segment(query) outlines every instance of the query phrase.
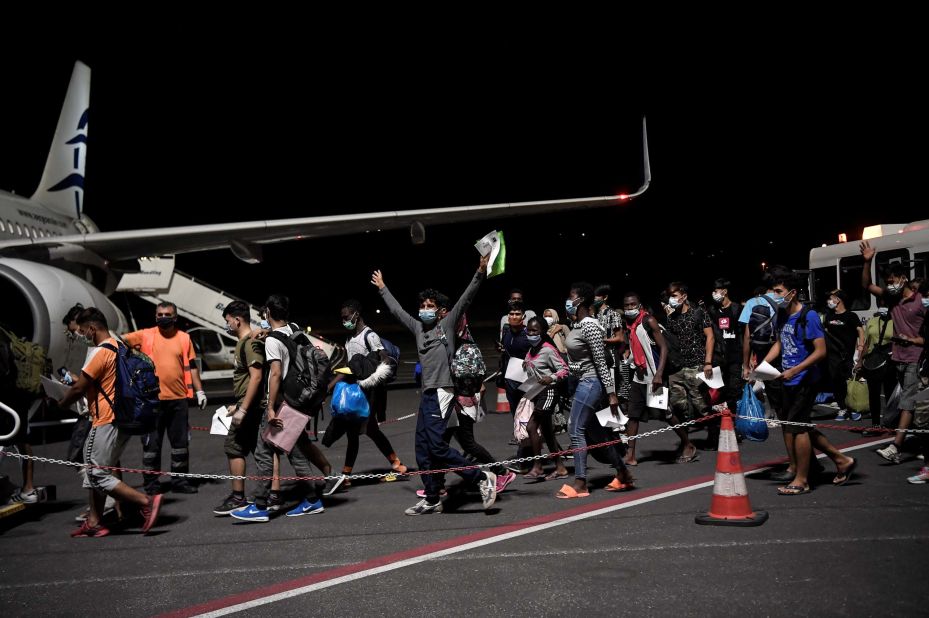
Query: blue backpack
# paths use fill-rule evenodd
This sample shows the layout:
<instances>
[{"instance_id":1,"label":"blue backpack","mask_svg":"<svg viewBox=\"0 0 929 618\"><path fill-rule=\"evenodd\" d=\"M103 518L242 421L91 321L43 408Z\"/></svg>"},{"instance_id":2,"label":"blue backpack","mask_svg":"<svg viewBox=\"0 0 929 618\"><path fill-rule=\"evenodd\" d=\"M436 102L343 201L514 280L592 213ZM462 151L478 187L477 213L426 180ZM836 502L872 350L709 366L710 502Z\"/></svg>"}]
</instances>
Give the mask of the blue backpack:
<instances>
[{"instance_id":1,"label":"blue backpack","mask_svg":"<svg viewBox=\"0 0 929 618\"><path fill-rule=\"evenodd\" d=\"M396 379L399 363L400 351L399 347L380 336L381 343L388 358L388 361L392 368L391 376L387 379L387 383L392 382ZM374 351L368 339L370 334L374 334L373 330L369 329L365 334L364 339L366 347L369 351L369 355ZM375 362L380 362L379 355Z\"/></svg>"},{"instance_id":2,"label":"blue backpack","mask_svg":"<svg viewBox=\"0 0 929 618\"><path fill-rule=\"evenodd\" d=\"M120 343L118 349L107 343L102 343L101 347L116 353L115 403L109 399L104 389L97 383L98 388L114 411L114 425L122 431L135 435L147 433L155 429L155 423L158 409L160 387L154 364L148 356L138 351L131 349Z\"/></svg>"}]
</instances>

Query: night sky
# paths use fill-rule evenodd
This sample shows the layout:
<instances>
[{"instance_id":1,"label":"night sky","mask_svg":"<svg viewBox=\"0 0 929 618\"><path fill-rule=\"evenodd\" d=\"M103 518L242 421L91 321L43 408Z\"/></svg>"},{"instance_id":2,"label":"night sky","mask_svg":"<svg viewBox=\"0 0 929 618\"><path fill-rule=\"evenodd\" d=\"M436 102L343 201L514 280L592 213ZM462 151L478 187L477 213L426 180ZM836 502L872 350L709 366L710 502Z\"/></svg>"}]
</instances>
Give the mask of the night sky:
<instances>
[{"instance_id":1,"label":"night sky","mask_svg":"<svg viewBox=\"0 0 929 618\"><path fill-rule=\"evenodd\" d=\"M508 251L507 273L485 285L472 314L478 318L499 316L509 287L522 287L532 308L561 307L572 281L610 282L618 292L634 288L651 298L671 280L688 280L695 295L707 294L715 276L731 276L738 297L755 287L763 262L805 267L810 247L835 242L840 231L859 239L862 226L882 222L908 222L929 216L924 187L926 121L913 75L903 63L862 62L858 52L788 61L774 53L752 56L750 72L737 67L732 58L686 55L667 70L646 69L647 51L592 44L577 46L542 35L521 40L501 31L415 39L345 35L334 44L283 36L272 48L251 44L241 31L208 38L186 26L172 26L154 39L124 35L119 40L53 45L39 55L0 49L5 146L0 151L0 189L31 195L39 179L74 60L81 59L93 69L85 210L103 230L602 195L635 190L641 181L639 123L647 115L653 181L647 194L627 205L579 213L429 228L425 246L413 247L403 231L266 246L264 264L249 267L226 251L179 256L179 268L258 304L272 291L290 293L296 314L328 328L336 328L339 302L352 295L374 306L378 304L368 274L378 266L398 298L412 307L415 291L431 285L455 297L463 289L478 260L472 242L496 227L505 231Z\"/></svg>"}]
</instances>

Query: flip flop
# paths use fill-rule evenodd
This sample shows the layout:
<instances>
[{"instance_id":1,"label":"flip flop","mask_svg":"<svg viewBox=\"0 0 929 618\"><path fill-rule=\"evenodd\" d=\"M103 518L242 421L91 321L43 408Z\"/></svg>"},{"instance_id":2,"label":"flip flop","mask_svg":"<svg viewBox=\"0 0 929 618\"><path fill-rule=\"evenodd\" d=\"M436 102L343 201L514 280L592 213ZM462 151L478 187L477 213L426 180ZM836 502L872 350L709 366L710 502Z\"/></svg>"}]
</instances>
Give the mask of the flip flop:
<instances>
[{"instance_id":1,"label":"flip flop","mask_svg":"<svg viewBox=\"0 0 929 618\"><path fill-rule=\"evenodd\" d=\"M689 463L697 460L699 455L698 449L694 449L694 451L692 455L688 457L682 453L676 460L676 463L681 464L685 463Z\"/></svg>"},{"instance_id":2,"label":"flip flop","mask_svg":"<svg viewBox=\"0 0 929 618\"><path fill-rule=\"evenodd\" d=\"M811 490L809 486L789 485L777 488L778 494L785 496L794 496L803 494L810 493Z\"/></svg>"},{"instance_id":3,"label":"flip flop","mask_svg":"<svg viewBox=\"0 0 929 618\"><path fill-rule=\"evenodd\" d=\"M618 479L614 478L608 485L604 487L604 490L614 492L624 491L628 491L634 489L635 487L633 482L625 483L620 482Z\"/></svg>"},{"instance_id":4,"label":"flip flop","mask_svg":"<svg viewBox=\"0 0 929 618\"><path fill-rule=\"evenodd\" d=\"M857 465L857 459L853 458L852 463L848 465L848 466L844 472L838 471L834 478L832 482L836 486L845 484L850 478Z\"/></svg>"},{"instance_id":5,"label":"flip flop","mask_svg":"<svg viewBox=\"0 0 929 618\"><path fill-rule=\"evenodd\" d=\"M569 477L569 473L559 474L554 471L543 478L546 480L555 480L567 478Z\"/></svg>"},{"instance_id":6,"label":"flip flop","mask_svg":"<svg viewBox=\"0 0 929 618\"><path fill-rule=\"evenodd\" d=\"M590 495L588 491L582 492L577 492L574 487L570 485L564 484L560 489L555 495L556 498L561 499L569 499L587 497Z\"/></svg>"},{"instance_id":7,"label":"flip flop","mask_svg":"<svg viewBox=\"0 0 929 618\"><path fill-rule=\"evenodd\" d=\"M539 474L535 474L529 473L522 475L524 479L532 480L536 479L546 480L547 477L544 472Z\"/></svg>"}]
</instances>

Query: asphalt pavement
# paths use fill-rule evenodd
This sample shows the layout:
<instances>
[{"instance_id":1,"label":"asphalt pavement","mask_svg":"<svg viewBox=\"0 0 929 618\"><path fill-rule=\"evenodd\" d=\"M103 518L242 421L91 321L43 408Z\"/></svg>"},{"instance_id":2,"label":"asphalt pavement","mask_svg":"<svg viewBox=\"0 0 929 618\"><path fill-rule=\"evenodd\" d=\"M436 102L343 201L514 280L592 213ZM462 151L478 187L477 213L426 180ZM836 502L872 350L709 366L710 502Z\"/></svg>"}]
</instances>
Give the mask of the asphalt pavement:
<instances>
[{"instance_id":1,"label":"asphalt pavement","mask_svg":"<svg viewBox=\"0 0 929 618\"><path fill-rule=\"evenodd\" d=\"M859 461L855 476L840 488L831 485L834 468L829 461L809 495L782 497L762 470L746 475L752 508L770 513L766 524L750 528L697 526L693 517L709 509L717 453L702 450L697 462L673 464L676 439L670 431L641 440L635 490L616 495L601 489L613 476L609 467L592 461L590 498L557 501L553 496L563 481L533 482L518 478L487 513L482 510L478 495L459 486L460 479L450 475L446 513L409 518L402 512L417 501L418 479L355 482L351 488L326 500L323 514L293 518L281 515L264 524L242 523L210 512L229 492L228 481L204 480L195 495L166 494L161 518L152 534L144 536L131 525L101 539L71 539L68 534L87 499L73 468L38 463L35 482L56 485L57 500L29 508L25 515L0 520L0 612L4 617L93 615L136 616L241 613L262 616L344 615L461 616L617 615L828 615L926 614L923 598L929 534L922 530L929 514L929 486L910 485L904 480L922 464L911 456L901 465L891 465L872 452L882 440L830 429L826 435ZM221 437L192 431L192 472L226 473ZM499 460L515 456L515 447L506 445L513 425L509 414L491 414L477 428L477 437ZM741 443L741 463L746 471L784 457L780 431L775 429L765 443ZM384 424L384 431L405 463L414 468L413 442L415 417ZM415 414L419 393L409 389L390 391L389 419ZM387 462L367 438L363 438L356 473L388 471ZM340 469L346 443L344 439L325 451L335 470ZM141 465L141 447L133 440L122 461L127 468ZM66 442L36 446L38 456L63 457ZM212 410L192 410L191 425L207 427ZM17 480L17 465L4 458L0 472ZM142 477L127 473L127 482L139 487ZM666 427L652 420L641 431ZM706 433L692 434L698 445Z\"/></svg>"}]
</instances>

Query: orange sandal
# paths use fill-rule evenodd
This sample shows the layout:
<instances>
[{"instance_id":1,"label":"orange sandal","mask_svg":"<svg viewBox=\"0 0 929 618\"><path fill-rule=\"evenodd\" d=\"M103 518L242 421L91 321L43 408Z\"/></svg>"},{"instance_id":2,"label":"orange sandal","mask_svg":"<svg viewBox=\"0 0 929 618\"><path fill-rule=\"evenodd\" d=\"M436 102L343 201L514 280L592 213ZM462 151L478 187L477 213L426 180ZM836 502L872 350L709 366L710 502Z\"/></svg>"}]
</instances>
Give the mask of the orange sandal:
<instances>
[{"instance_id":1,"label":"orange sandal","mask_svg":"<svg viewBox=\"0 0 929 618\"><path fill-rule=\"evenodd\" d=\"M628 491L634 489L635 487L633 482L625 483L620 482L618 479L614 478L613 481L603 488L607 491L617 492L620 491Z\"/></svg>"},{"instance_id":2,"label":"orange sandal","mask_svg":"<svg viewBox=\"0 0 929 618\"><path fill-rule=\"evenodd\" d=\"M579 492L572 486L565 483L555 495L556 498L563 499L569 499L587 497L590 495L587 491L583 492Z\"/></svg>"}]
</instances>

